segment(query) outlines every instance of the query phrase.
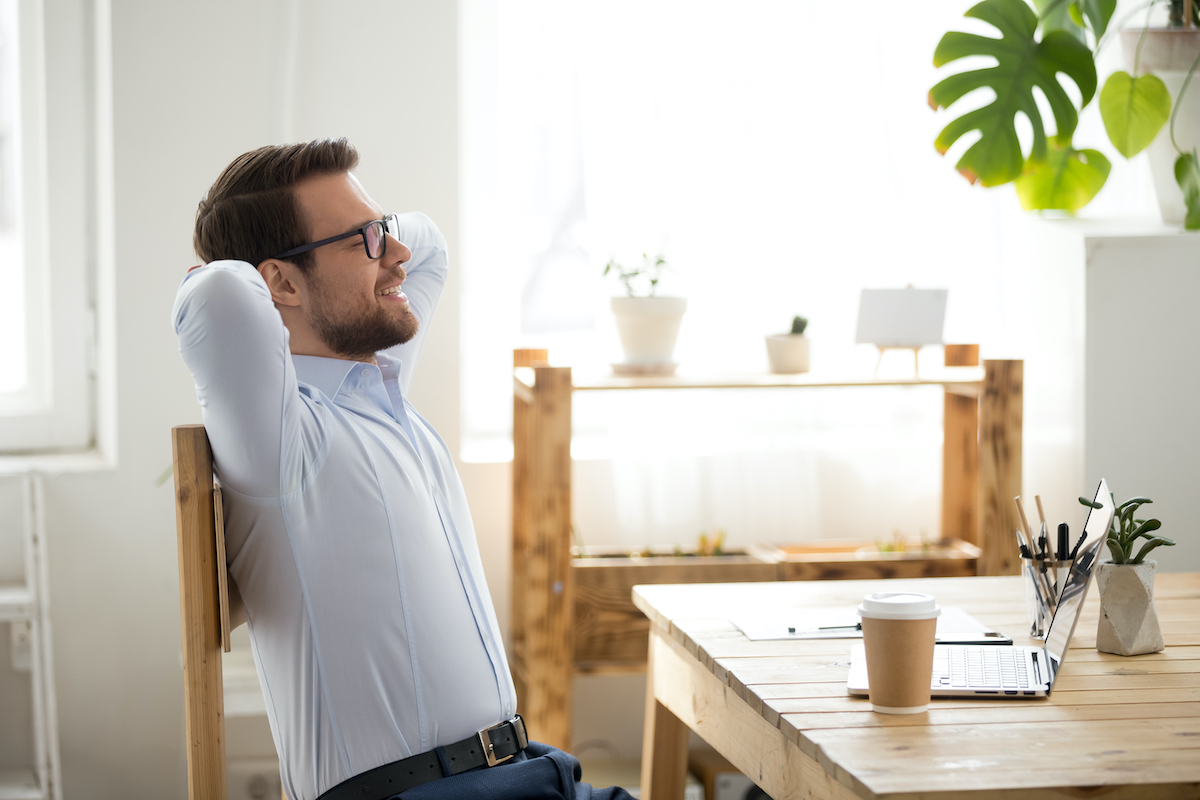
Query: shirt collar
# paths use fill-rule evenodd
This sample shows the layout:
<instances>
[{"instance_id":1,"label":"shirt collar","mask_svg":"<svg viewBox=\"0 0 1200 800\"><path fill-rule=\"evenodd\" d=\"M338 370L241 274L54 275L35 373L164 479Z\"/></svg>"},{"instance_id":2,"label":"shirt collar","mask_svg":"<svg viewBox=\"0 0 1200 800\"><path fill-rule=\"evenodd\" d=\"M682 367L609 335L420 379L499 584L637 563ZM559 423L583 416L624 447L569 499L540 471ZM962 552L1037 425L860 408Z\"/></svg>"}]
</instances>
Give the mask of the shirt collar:
<instances>
[{"instance_id":1,"label":"shirt collar","mask_svg":"<svg viewBox=\"0 0 1200 800\"><path fill-rule=\"evenodd\" d=\"M367 363L342 359L303 355L291 355L298 381L312 386L330 398L334 398L351 375L358 369L373 366ZM376 357L384 383L399 379L401 360L379 353Z\"/></svg>"}]
</instances>

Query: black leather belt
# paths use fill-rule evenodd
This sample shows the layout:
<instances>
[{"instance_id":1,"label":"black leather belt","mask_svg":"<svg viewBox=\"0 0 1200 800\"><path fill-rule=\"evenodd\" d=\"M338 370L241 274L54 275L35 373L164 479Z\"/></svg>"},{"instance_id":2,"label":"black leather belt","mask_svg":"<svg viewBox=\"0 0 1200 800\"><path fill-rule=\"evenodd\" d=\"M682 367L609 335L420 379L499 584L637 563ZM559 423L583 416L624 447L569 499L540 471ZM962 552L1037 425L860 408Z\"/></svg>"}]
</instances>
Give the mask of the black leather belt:
<instances>
[{"instance_id":1,"label":"black leather belt","mask_svg":"<svg viewBox=\"0 0 1200 800\"><path fill-rule=\"evenodd\" d=\"M380 800L428 782L484 766L495 766L509 760L529 745L524 722L518 714L510 719L480 731L472 737L434 750L384 765L352 777L322 794L318 800Z\"/></svg>"}]
</instances>

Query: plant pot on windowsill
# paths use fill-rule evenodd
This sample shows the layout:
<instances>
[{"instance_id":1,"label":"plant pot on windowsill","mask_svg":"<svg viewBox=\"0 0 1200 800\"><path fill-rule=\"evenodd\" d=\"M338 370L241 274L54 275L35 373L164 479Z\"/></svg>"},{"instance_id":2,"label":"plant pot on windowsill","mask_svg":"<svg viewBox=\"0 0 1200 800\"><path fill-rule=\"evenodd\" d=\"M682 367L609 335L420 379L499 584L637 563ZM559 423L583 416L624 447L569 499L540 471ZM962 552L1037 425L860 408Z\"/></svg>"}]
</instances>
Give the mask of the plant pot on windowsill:
<instances>
[{"instance_id":1,"label":"plant pot on windowsill","mask_svg":"<svg viewBox=\"0 0 1200 800\"><path fill-rule=\"evenodd\" d=\"M637 266L626 266L611 258L606 265L602 275L613 275L623 284L627 295L610 299L624 356L623 362L613 365L614 373L621 375L672 375L677 365L672 359L683 315L687 307L686 298L655 295L661 278L668 269L665 256L661 252L656 256L642 255L642 263Z\"/></svg>"},{"instance_id":2,"label":"plant pot on windowsill","mask_svg":"<svg viewBox=\"0 0 1200 800\"><path fill-rule=\"evenodd\" d=\"M1136 496L1116 507L1107 537L1107 543L1112 559L1096 565L1101 608L1096 646L1099 651L1125 656L1159 652L1165 648L1154 604L1153 587L1156 562L1143 560L1149 552L1159 546L1173 546L1176 542L1153 534L1162 526L1158 519L1134 519L1139 506L1152 502L1147 498ZM1081 504L1096 508L1100 505L1080 496ZM1134 549L1138 538L1146 539L1138 549Z\"/></svg>"},{"instance_id":3,"label":"plant pot on windowsill","mask_svg":"<svg viewBox=\"0 0 1200 800\"><path fill-rule=\"evenodd\" d=\"M660 374L673 372L676 365L672 359L682 319L687 307L686 298L657 296L641 297L611 297L611 303L624 355L624 363L613 366L628 373Z\"/></svg>"},{"instance_id":4,"label":"plant pot on windowsill","mask_svg":"<svg viewBox=\"0 0 1200 800\"><path fill-rule=\"evenodd\" d=\"M765 339L770 370L773 374L794 374L809 372L809 339L804 335L808 322L807 318L796 316L793 321L792 330L788 333L767 335Z\"/></svg>"}]
</instances>

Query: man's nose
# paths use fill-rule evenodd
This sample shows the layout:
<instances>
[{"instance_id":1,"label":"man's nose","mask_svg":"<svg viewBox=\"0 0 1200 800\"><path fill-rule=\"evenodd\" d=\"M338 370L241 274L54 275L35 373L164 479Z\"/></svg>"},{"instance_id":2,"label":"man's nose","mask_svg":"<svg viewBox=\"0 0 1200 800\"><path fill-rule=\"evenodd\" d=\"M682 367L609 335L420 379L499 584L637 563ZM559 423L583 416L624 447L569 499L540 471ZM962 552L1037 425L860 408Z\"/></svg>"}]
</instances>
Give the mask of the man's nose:
<instances>
[{"instance_id":1,"label":"man's nose","mask_svg":"<svg viewBox=\"0 0 1200 800\"><path fill-rule=\"evenodd\" d=\"M388 241L386 252L388 256L395 258L397 267L402 269L401 265L407 263L412 257L412 252L405 244L389 234L386 234Z\"/></svg>"}]
</instances>

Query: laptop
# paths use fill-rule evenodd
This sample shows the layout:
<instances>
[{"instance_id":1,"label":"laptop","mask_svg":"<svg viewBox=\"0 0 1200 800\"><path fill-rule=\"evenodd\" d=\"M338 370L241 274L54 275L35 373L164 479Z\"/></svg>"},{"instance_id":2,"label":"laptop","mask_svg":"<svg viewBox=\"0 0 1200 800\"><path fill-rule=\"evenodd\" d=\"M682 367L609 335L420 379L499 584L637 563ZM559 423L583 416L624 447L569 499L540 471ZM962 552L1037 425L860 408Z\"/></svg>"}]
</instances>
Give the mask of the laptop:
<instances>
[{"instance_id":1,"label":"laptop","mask_svg":"<svg viewBox=\"0 0 1200 800\"><path fill-rule=\"evenodd\" d=\"M1065 657L1088 590L1091 576L1103 545L1115 510L1106 482L1101 480L1094 499L1101 507L1091 509L1084 528L1087 535L1076 556L1062 590L1043 646L1003 646L935 645L931 695L937 697L1043 697L1049 695ZM853 647L847 688L851 695L868 695L868 682L865 653L862 643Z\"/></svg>"}]
</instances>

